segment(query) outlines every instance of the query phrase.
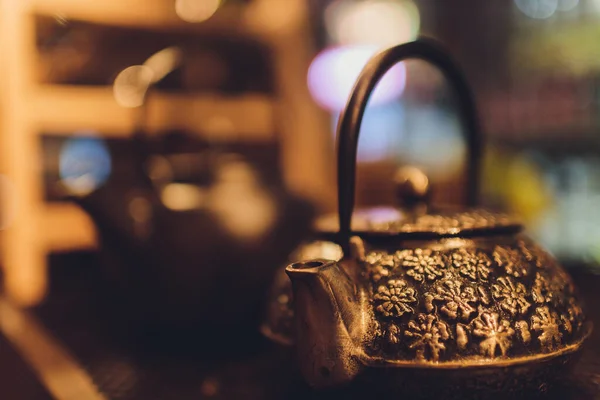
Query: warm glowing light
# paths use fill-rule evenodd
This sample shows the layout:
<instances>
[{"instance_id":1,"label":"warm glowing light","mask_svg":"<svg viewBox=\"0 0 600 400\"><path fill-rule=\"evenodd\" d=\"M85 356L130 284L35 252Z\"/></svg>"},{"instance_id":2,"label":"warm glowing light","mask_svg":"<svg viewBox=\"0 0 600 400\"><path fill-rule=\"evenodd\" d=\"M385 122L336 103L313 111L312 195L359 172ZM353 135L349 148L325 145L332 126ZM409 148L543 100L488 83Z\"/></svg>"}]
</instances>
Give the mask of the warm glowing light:
<instances>
[{"instance_id":1,"label":"warm glowing light","mask_svg":"<svg viewBox=\"0 0 600 400\"><path fill-rule=\"evenodd\" d=\"M323 107L332 111L338 111L342 110L353 87L357 78L365 65L380 49L376 46L347 46L327 49L318 54L311 64L308 74L308 87L314 99ZM386 74L376 87L370 102L373 105L385 104L398 98L404 90L406 79L406 71L404 63L399 63Z\"/></svg>"},{"instance_id":2,"label":"warm glowing light","mask_svg":"<svg viewBox=\"0 0 600 400\"><path fill-rule=\"evenodd\" d=\"M181 50L176 47L169 47L155 53L145 61L143 65L151 69L153 73L152 78L152 83L157 82L164 78L168 74L174 70L181 62L183 55Z\"/></svg>"},{"instance_id":3,"label":"warm glowing light","mask_svg":"<svg viewBox=\"0 0 600 400\"><path fill-rule=\"evenodd\" d=\"M202 207L206 198L206 191L202 188L196 185L181 183L170 183L164 187L161 193L161 202L168 208L175 211L184 211L198 209Z\"/></svg>"},{"instance_id":4,"label":"warm glowing light","mask_svg":"<svg viewBox=\"0 0 600 400\"><path fill-rule=\"evenodd\" d=\"M551 17L557 11L559 4L559 0L515 0L515 4L519 10L529 17L537 19L546 19Z\"/></svg>"},{"instance_id":5,"label":"warm glowing light","mask_svg":"<svg viewBox=\"0 0 600 400\"><path fill-rule=\"evenodd\" d=\"M113 92L115 100L120 106L130 108L140 107L144 103L146 94L150 86L162 79L176 68L181 62L183 56L181 50L176 47L169 47L155 53L145 61L143 65L135 65L128 67L119 73L116 78L113 85Z\"/></svg>"},{"instance_id":6,"label":"warm glowing light","mask_svg":"<svg viewBox=\"0 0 600 400\"><path fill-rule=\"evenodd\" d=\"M108 148L102 139L89 136L82 136L68 139L62 146L59 157L59 171L62 182L67 189L74 194L80 195L84 195L94 190L104 183L109 178L111 171L111 157Z\"/></svg>"},{"instance_id":7,"label":"warm glowing light","mask_svg":"<svg viewBox=\"0 0 600 400\"><path fill-rule=\"evenodd\" d=\"M253 240L262 237L275 223L278 211L273 199L261 186L258 175L252 166L243 161L233 159L224 163L216 172L216 181L211 187L207 200L207 207L218 219L221 224L231 234L243 240Z\"/></svg>"},{"instance_id":8,"label":"warm glowing light","mask_svg":"<svg viewBox=\"0 0 600 400\"><path fill-rule=\"evenodd\" d=\"M412 1L384 0L376 0L360 2L339 1L332 3L325 11L325 22L330 37L338 44L368 44L384 46L389 46L407 42L415 39L419 31L420 19L418 9Z\"/></svg>"},{"instance_id":9,"label":"warm glowing light","mask_svg":"<svg viewBox=\"0 0 600 400\"><path fill-rule=\"evenodd\" d=\"M113 91L114 97L118 104L123 107L133 108L141 106L144 102L145 96L148 89L154 78L154 74L152 69L146 66L140 65L135 65L127 68L120 72L116 78L113 85Z\"/></svg>"},{"instance_id":10,"label":"warm glowing light","mask_svg":"<svg viewBox=\"0 0 600 400\"><path fill-rule=\"evenodd\" d=\"M175 5L175 10L178 16L184 21L193 23L202 22L212 17L216 12L221 4L221 0L176 0Z\"/></svg>"}]
</instances>

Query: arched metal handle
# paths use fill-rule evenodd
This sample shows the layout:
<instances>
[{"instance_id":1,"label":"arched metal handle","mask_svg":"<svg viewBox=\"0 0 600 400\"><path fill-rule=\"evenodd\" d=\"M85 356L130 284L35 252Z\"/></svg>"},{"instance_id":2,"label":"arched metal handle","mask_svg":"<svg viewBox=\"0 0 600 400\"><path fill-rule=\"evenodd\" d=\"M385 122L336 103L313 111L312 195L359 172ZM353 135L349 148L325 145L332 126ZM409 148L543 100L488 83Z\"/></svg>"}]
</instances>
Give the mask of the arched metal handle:
<instances>
[{"instance_id":1,"label":"arched metal handle","mask_svg":"<svg viewBox=\"0 0 600 400\"><path fill-rule=\"evenodd\" d=\"M454 90L459 101L459 113L468 147L468 165L466 169L467 185L466 201L469 207L475 206L477 202L482 143L474 100L468 84L461 70L442 47L431 39L421 38L415 41L390 48L373 57L364 68L355 85L344 110L341 115L338 126L338 199L339 224L341 244L346 248L351 234L351 222L355 201L356 160L359 133L362 121L367 104L372 92L385 73L397 63L410 58L421 59L430 63L439 68Z\"/></svg>"}]
</instances>

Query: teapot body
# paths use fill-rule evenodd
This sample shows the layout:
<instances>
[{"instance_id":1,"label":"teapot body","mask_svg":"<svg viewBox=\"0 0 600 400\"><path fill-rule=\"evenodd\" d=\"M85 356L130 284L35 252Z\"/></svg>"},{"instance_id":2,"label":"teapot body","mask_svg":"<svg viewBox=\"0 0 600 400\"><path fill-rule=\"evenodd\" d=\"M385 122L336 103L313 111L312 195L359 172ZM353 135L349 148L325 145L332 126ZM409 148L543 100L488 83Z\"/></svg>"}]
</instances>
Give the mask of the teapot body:
<instances>
[{"instance_id":1,"label":"teapot body","mask_svg":"<svg viewBox=\"0 0 600 400\"><path fill-rule=\"evenodd\" d=\"M321 240L306 244L296 251L295 255L309 254L316 258L338 253L338 263L355 285L356 300L353 320L368 321L361 330L348 324L343 328L348 332L361 331L349 340L339 340L334 346L346 346L346 357L354 359L360 366L345 381L368 379L378 381L378 388L403 381L406 385L438 375L441 382L448 378L448 384L457 384L462 378L467 386L519 390L551 381L553 375L562 374L589 334L591 328L584 315L582 302L570 276L547 251L522 234L506 234L475 237L455 237L430 240L360 240L363 249L345 257L336 243ZM276 279L263 332L280 343L290 345L296 342L296 335L312 336L297 331L307 321L299 321L293 301L294 292L291 281L281 277ZM303 368L307 381L315 386L335 386L338 382L328 382L321 376L310 376L313 371L325 371L324 367L314 368L315 358L301 358L300 362L312 363L310 368ZM341 280L333 279L328 284L339 299ZM326 333L325 327L317 328Z\"/></svg>"},{"instance_id":2,"label":"teapot body","mask_svg":"<svg viewBox=\"0 0 600 400\"><path fill-rule=\"evenodd\" d=\"M360 285L370 300L369 309L364 311L374 317L376 329L365 350L369 361L379 365L411 365L420 364L444 367L460 367L510 361L526 362L529 356L542 359L574 350L587 334L581 300L570 277L550 254L523 235L508 235L476 238L453 238L406 244L400 251L392 247L374 246L366 252L362 267Z\"/></svg>"}]
</instances>

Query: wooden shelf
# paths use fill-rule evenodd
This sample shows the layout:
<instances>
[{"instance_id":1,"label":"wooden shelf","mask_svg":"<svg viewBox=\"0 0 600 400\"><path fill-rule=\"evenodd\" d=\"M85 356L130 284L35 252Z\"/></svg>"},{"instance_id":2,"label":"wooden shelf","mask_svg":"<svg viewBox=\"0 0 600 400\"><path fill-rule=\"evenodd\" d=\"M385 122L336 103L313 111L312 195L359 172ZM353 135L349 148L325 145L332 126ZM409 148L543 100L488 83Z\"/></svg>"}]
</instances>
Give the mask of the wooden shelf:
<instances>
[{"instance_id":1,"label":"wooden shelf","mask_svg":"<svg viewBox=\"0 0 600 400\"><path fill-rule=\"evenodd\" d=\"M37 15L54 16L58 15L70 19L84 21L97 24L158 30L187 30L204 33L216 33L230 35L237 35L251 32L243 17L243 7L239 5L228 5L221 8L209 19L200 23L190 23L183 20L175 13L175 1L155 0L107 0L103 1L83 0L29 0L29 11Z\"/></svg>"},{"instance_id":2,"label":"wooden shelf","mask_svg":"<svg viewBox=\"0 0 600 400\"><path fill-rule=\"evenodd\" d=\"M182 129L220 140L272 142L277 132L281 142L284 178L290 190L318 203L333 202L329 172L329 121L311 100L305 81L306 71L315 52L310 29L308 4L303 0L253 0L250 8L243 4L226 4L205 22L187 23L176 15L175 0L0 0L0 78L4 78L0 84L0 172L13 182L21 211L1 236L4 291L11 300L22 306L38 305L48 291L47 252L96 247L96 233L91 219L74 205L44 203L39 133L67 134L83 130L93 130L104 136L127 136L134 130L138 110L121 107L113 97L112 86L94 87L39 85L36 81L38 19L45 17L78 21L110 27L121 27L150 31L196 33L198 38L212 35L257 40L269 46L272 52L275 79L277 83L277 99L260 95L246 95L242 97L153 93L147 108L147 131L156 132L168 129ZM307 164L306 153L313 157Z\"/></svg>"},{"instance_id":3,"label":"wooden shelf","mask_svg":"<svg viewBox=\"0 0 600 400\"><path fill-rule=\"evenodd\" d=\"M148 132L159 132L168 129L182 129L203 135L217 137L224 140L266 141L274 139L275 130L274 100L264 95L246 95L238 97L229 97L213 95L190 95L155 93L149 98L148 111ZM126 136L131 134L135 126L137 110L120 106L115 100L111 87L59 86L48 85L35 88L30 111L37 132L45 132L68 133L80 130L95 130L107 136Z\"/></svg>"},{"instance_id":4,"label":"wooden shelf","mask_svg":"<svg viewBox=\"0 0 600 400\"><path fill-rule=\"evenodd\" d=\"M68 251L76 249L91 249L96 247L96 232L92 221L89 216L76 206L72 204L47 204L43 206L43 214L41 218L40 231L42 240L45 248L49 251Z\"/></svg>"}]
</instances>

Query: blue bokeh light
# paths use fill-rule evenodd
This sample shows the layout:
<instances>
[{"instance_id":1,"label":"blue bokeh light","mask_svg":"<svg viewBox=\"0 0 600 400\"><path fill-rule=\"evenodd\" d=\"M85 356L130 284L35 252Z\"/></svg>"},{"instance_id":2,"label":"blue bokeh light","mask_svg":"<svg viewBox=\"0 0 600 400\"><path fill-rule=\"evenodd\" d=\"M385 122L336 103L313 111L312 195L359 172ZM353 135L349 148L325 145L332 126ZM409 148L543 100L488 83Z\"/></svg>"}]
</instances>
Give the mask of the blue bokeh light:
<instances>
[{"instance_id":1,"label":"blue bokeh light","mask_svg":"<svg viewBox=\"0 0 600 400\"><path fill-rule=\"evenodd\" d=\"M76 136L68 139L62 146L59 157L59 171L62 182L69 191L76 194L83 194L88 193L96 189L107 181L111 174L112 166L110 152L105 142L102 138L91 136L87 132L83 132L84 136Z\"/></svg>"}]
</instances>

